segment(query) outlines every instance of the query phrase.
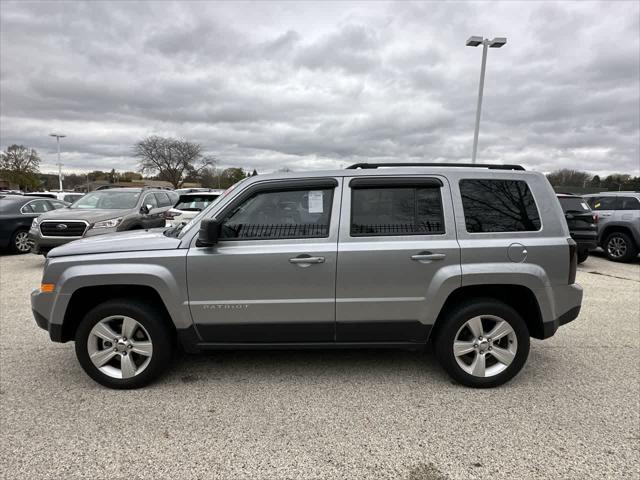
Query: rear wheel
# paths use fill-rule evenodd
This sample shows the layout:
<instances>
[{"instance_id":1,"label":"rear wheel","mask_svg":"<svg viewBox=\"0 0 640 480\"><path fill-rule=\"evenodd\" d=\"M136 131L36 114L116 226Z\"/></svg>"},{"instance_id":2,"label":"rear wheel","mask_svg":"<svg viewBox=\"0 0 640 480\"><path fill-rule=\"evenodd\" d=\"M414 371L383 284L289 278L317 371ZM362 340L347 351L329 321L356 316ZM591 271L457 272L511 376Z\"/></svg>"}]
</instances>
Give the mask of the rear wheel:
<instances>
[{"instance_id":1,"label":"rear wheel","mask_svg":"<svg viewBox=\"0 0 640 480\"><path fill-rule=\"evenodd\" d=\"M577 260L579 264L585 262L587 259L589 255L589 254L588 250L584 250L578 252Z\"/></svg>"},{"instance_id":2,"label":"rear wheel","mask_svg":"<svg viewBox=\"0 0 640 480\"><path fill-rule=\"evenodd\" d=\"M626 262L630 261L636 257L638 253L638 250L634 243L633 239L625 232L615 232L609 235L608 235L604 243L604 252L609 260L620 262Z\"/></svg>"},{"instance_id":3,"label":"rear wheel","mask_svg":"<svg viewBox=\"0 0 640 480\"><path fill-rule=\"evenodd\" d=\"M524 367L529 351L529 331L522 317L510 306L493 299L479 299L462 305L449 313L442 321L444 322L437 332L435 339L435 352L442 366L453 379L466 386L484 388L499 386L514 377Z\"/></svg>"},{"instance_id":4,"label":"rear wheel","mask_svg":"<svg viewBox=\"0 0 640 480\"><path fill-rule=\"evenodd\" d=\"M30 252L31 248L31 244L28 237L28 230L17 230L12 236L10 245L13 252L22 254Z\"/></svg>"},{"instance_id":5,"label":"rear wheel","mask_svg":"<svg viewBox=\"0 0 640 480\"><path fill-rule=\"evenodd\" d=\"M110 388L121 389L137 388L148 384L164 371L170 362L173 346L171 333L163 320L164 313L150 305L125 299L109 300L99 305L87 313L78 327L75 338L76 355L82 367L89 376L99 383Z\"/></svg>"}]
</instances>

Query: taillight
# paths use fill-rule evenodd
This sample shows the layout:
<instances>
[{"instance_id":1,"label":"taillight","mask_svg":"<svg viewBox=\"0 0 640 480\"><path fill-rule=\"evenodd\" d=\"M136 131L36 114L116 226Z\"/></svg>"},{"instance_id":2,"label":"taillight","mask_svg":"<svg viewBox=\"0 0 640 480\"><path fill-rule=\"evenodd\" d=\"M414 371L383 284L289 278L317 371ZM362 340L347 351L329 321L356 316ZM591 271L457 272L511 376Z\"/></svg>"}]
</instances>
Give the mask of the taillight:
<instances>
[{"instance_id":1,"label":"taillight","mask_svg":"<svg viewBox=\"0 0 640 480\"><path fill-rule=\"evenodd\" d=\"M164 218L167 220L172 220L175 216L179 215L175 212L172 212L168 210L164 212Z\"/></svg>"},{"instance_id":2,"label":"taillight","mask_svg":"<svg viewBox=\"0 0 640 480\"><path fill-rule=\"evenodd\" d=\"M598 223L598 219L599 219L598 215L594 213L592 216L593 218L593 223L596 224Z\"/></svg>"},{"instance_id":3,"label":"taillight","mask_svg":"<svg viewBox=\"0 0 640 480\"><path fill-rule=\"evenodd\" d=\"M577 243L571 238L567 238L569 246L569 269L568 284L574 284L575 282L577 270Z\"/></svg>"}]
</instances>

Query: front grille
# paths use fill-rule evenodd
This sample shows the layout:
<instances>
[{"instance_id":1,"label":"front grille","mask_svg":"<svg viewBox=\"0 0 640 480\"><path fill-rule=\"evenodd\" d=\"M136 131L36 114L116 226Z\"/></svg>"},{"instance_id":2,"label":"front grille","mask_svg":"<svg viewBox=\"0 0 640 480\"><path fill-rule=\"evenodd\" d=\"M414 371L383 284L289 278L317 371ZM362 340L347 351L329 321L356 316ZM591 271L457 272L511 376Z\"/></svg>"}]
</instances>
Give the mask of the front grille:
<instances>
[{"instance_id":1,"label":"front grille","mask_svg":"<svg viewBox=\"0 0 640 480\"><path fill-rule=\"evenodd\" d=\"M86 222L76 221L67 221L61 220L59 221L45 221L41 222L40 227L41 235L49 237L82 237L87 227Z\"/></svg>"}]
</instances>

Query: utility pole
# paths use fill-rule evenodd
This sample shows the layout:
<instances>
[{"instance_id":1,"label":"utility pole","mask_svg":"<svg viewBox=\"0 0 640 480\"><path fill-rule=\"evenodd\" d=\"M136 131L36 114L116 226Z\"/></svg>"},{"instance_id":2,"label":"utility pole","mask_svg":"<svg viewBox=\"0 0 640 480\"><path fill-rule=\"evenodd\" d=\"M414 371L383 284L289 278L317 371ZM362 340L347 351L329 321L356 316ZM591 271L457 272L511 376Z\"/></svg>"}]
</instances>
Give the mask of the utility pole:
<instances>
[{"instance_id":1,"label":"utility pole","mask_svg":"<svg viewBox=\"0 0 640 480\"><path fill-rule=\"evenodd\" d=\"M498 48L503 46L507 43L507 39L503 37L497 37L491 40L478 36L471 36L466 42L466 46L476 47L483 44L483 47L481 69L477 104L472 155L472 163L476 163L477 150L481 112L485 76L487 53L487 47Z\"/></svg>"},{"instance_id":2,"label":"utility pole","mask_svg":"<svg viewBox=\"0 0 640 480\"><path fill-rule=\"evenodd\" d=\"M63 190L62 179L62 170L61 172L62 165L60 157L60 138L63 138L67 136L62 134L51 133L50 136L55 137L56 137L57 143L57 163L59 171L59 190L61 191Z\"/></svg>"}]
</instances>

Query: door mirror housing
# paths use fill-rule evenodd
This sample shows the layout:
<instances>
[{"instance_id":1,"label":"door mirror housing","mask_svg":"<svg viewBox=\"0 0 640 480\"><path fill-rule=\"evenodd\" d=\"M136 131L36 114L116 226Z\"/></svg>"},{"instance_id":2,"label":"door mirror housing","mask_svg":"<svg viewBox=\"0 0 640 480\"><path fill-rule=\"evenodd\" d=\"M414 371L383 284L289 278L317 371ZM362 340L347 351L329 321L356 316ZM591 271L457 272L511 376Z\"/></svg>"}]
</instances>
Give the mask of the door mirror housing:
<instances>
[{"instance_id":1,"label":"door mirror housing","mask_svg":"<svg viewBox=\"0 0 640 480\"><path fill-rule=\"evenodd\" d=\"M143 205L140 209L140 213L143 214L149 214L153 207L153 205L149 204L145 204L147 205Z\"/></svg>"},{"instance_id":2,"label":"door mirror housing","mask_svg":"<svg viewBox=\"0 0 640 480\"><path fill-rule=\"evenodd\" d=\"M210 219L203 219L200 224L200 228L198 238L196 245L199 246L210 246L215 245L218 241L219 236L221 231L221 223L217 220L212 218Z\"/></svg>"}]
</instances>

